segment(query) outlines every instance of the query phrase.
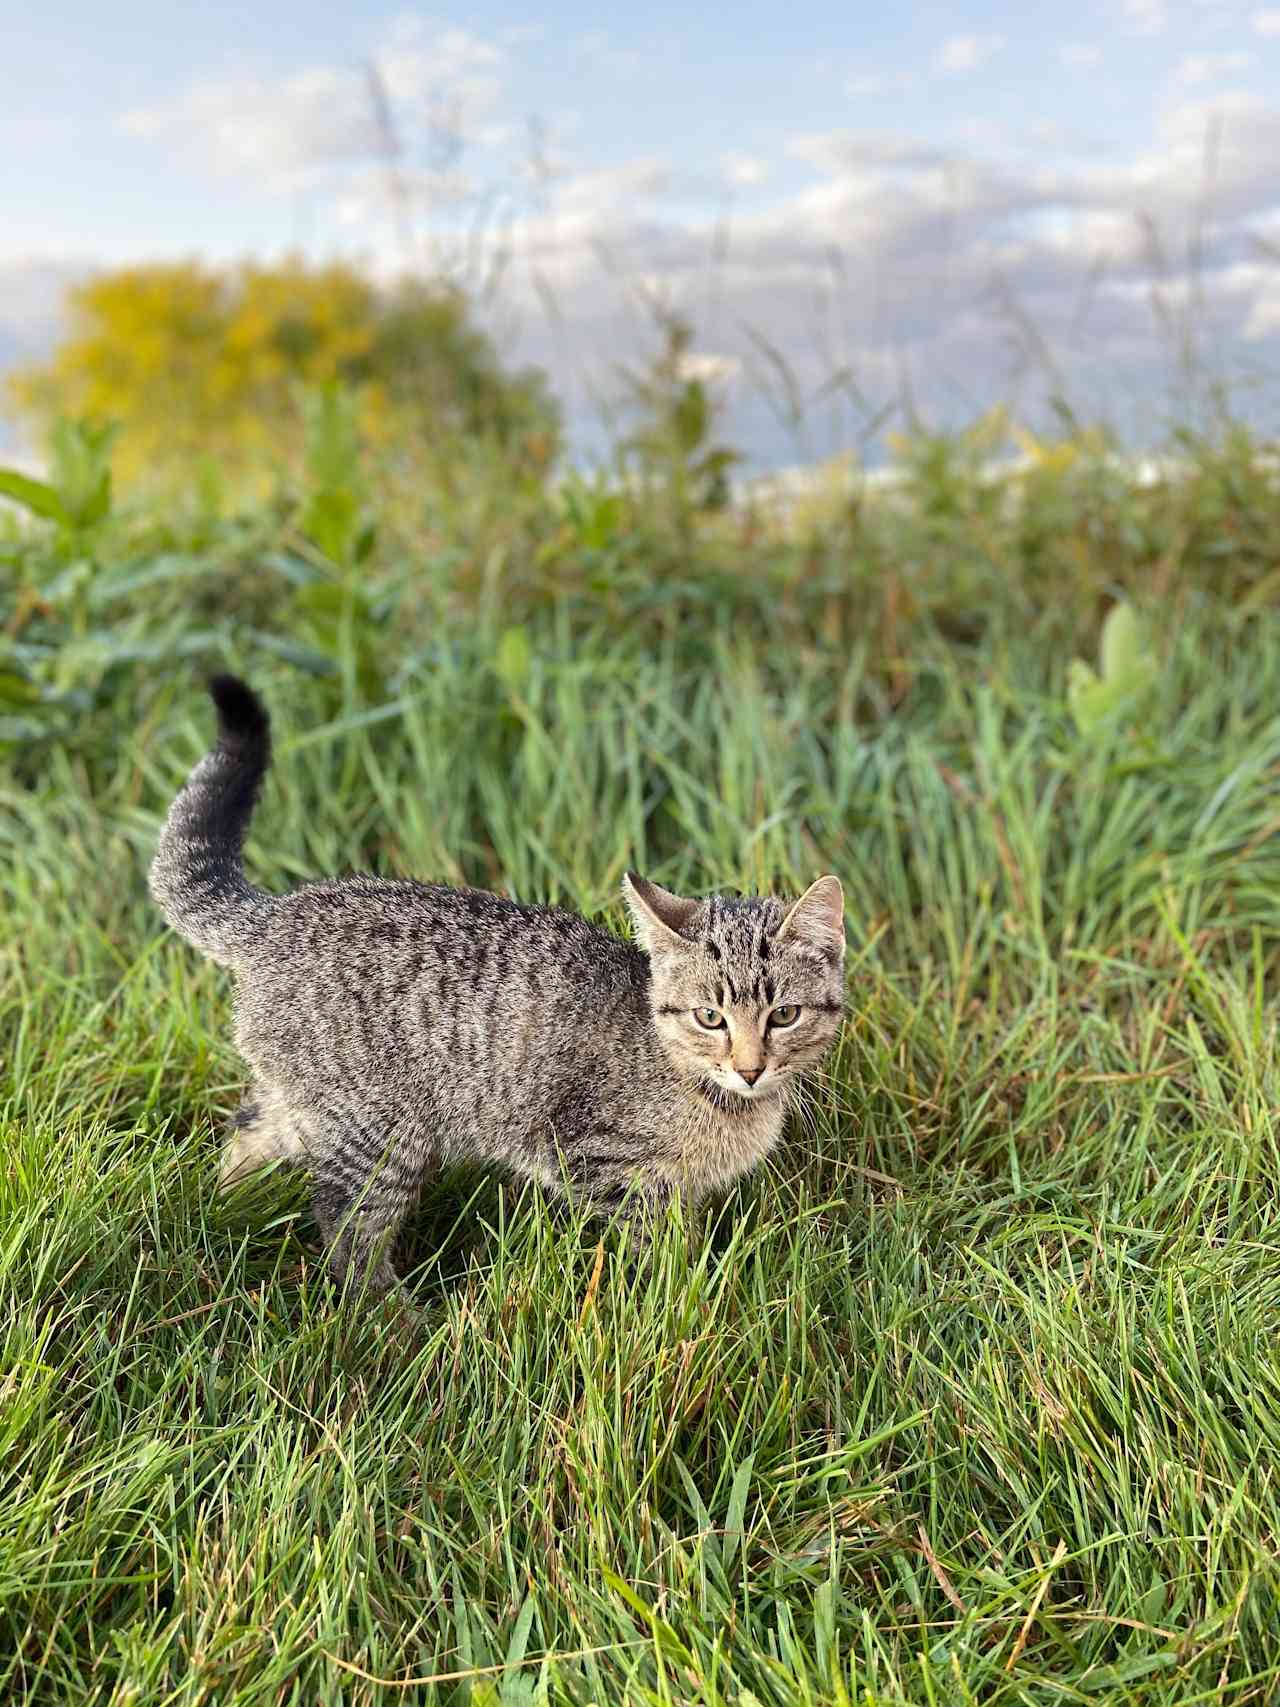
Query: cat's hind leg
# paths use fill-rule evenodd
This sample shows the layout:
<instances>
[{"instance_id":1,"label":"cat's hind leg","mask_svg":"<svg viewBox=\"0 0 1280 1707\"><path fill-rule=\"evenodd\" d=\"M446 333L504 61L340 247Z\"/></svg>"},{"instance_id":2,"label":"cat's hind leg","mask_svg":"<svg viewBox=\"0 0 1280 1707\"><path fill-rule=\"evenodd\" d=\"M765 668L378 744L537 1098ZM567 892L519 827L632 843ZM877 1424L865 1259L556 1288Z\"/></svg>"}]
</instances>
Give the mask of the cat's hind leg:
<instances>
[{"instance_id":1,"label":"cat's hind leg","mask_svg":"<svg viewBox=\"0 0 1280 1707\"><path fill-rule=\"evenodd\" d=\"M307 1159L297 1120L279 1095L269 1087L257 1086L232 1118L230 1134L223 1150L219 1172L218 1188L222 1193L230 1190L273 1161L304 1166Z\"/></svg>"},{"instance_id":2,"label":"cat's hind leg","mask_svg":"<svg viewBox=\"0 0 1280 1707\"><path fill-rule=\"evenodd\" d=\"M344 1145L327 1148L323 1155L311 1157L314 1178L313 1209L327 1248L327 1261L336 1280L345 1288L366 1287L374 1293L392 1292L404 1296L391 1260L391 1247L405 1217L419 1194L423 1167L416 1158L393 1146L372 1160L360 1152L364 1148Z\"/></svg>"}]
</instances>

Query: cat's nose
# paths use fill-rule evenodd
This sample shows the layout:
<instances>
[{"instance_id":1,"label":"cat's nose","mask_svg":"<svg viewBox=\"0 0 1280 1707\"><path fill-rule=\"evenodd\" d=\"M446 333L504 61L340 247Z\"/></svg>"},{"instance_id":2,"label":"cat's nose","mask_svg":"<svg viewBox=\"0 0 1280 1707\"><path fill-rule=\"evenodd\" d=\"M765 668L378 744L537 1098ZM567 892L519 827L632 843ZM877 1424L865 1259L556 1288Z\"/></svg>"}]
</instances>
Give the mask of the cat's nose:
<instances>
[{"instance_id":1,"label":"cat's nose","mask_svg":"<svg viewBox=\"0 0 1280 1707\"><path fill-rule=\"evenodd\" d=\"M739 1075L748 1085L753 1087L762 1075L765 1069L762 1067L751 1069L737 1069Z\"/></svg>"}]
</instances>

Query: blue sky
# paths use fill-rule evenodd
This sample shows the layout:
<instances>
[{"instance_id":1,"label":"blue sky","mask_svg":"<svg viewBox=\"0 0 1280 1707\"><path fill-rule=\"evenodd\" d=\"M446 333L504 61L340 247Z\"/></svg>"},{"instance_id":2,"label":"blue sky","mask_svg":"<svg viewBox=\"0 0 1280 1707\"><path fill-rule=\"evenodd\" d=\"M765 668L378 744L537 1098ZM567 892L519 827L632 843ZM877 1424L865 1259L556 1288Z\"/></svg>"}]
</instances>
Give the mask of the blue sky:
<instances>
[{"instance_id":1,"label":"blue sky","mask_svg":"<svg viewBox=\"0 0 1280 1707\"><path fill-rule=\"evenodd\" d=\"M686 312L697 327L699 355L761 461L832 450L908 393L927 413L954 418L1010 392L1029 407L1063 379L1124 407L1169 361L1160 336L1194 293L1208 357L1254 375L1271 371L1280 334L1280 8L1237 0L1088 0L1083 4L853 6L829 0L692 8L660 1L611 16L579 3L530 8L482 0L459 12L310 4L188 6L72 0L42 10L8 3L0 28L5 97L0 106L0 364L43 346L56 331L59 284L95 265L195 253L219 259L293 249L359 257L379 273L434 264L490 285L498 251L506 262L485 313L513 353L546 362L580 414L607 390L613 360L644 350L653 302ZM367 66L378 65L403 147L396 217L371 112ZM813 430L791 433L765 344L782 353L807 401L839 370L851 381L816 401ZM1195 232L1200 273L1193 282L1182 262Z\"/></svg>"}]
</instances>

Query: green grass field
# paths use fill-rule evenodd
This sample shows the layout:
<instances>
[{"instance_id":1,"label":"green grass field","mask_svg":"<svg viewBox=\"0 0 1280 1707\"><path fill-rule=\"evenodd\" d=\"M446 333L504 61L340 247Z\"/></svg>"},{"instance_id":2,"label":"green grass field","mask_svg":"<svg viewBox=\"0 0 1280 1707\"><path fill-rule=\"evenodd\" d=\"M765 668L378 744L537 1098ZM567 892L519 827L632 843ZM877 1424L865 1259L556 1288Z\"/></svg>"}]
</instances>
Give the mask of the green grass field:
<instances>
[{"instance_id":1,"label":"green grass field","mask_svg":"<svg viewBox=\"0 0 1280 1707\"><path fill-rule=\"evenodd\" d=\"M460 495L449 515L384 522L373 557L335 568L284 519L166 522L135 516L8 532L8 748L0 791L0 1193L0 1688L15 1702L225 1704L398 1702L816 1704L1266 1701L1280 1688L1280 1239L1276 1001L1280 970L1280 498L1239 462L1207 460L1187 489L1132 495L1105 475L1033 489L1018 517L938 472L879 520L854 510L813 541L721 531L677 542L606 506ZM143 884L160 813L211 730L199 678L215 660L249 672L277 714L278 760L249 846L252 873L269 886L359 867L482 883L621 922L617 883L630 863L676 888L795 888L831 868L849 897L849 1016L839 1049L784 1149L703 1225L673 1230L637 1268L616 1236L487 1176L448 1175L422 1204L400 1257L427 1320L416 1337L375 1307L341 1312L326 1282L301 1183L277 1176L222 1202L213 1193L219 1127L239 1095L226 976L162 931ZM1127 591L1147 622L1154 678L1082 729L1064 697L1071 657L1094 657L1107 601Z\"/></svg>"}]
</instances>

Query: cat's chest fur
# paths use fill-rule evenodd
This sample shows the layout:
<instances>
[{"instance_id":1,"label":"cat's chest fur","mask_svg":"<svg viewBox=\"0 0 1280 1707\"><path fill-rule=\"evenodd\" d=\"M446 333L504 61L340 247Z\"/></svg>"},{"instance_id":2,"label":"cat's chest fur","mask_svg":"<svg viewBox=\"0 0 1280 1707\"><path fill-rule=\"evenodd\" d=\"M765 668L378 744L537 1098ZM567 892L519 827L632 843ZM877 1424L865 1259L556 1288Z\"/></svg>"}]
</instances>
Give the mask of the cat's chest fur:
<instances>
[{"instance_id":1,"label":"cat's chest fur","mask_svg":"<svg viewBox=\"0 0 1280 1707\"><path fill-rule=\"evenodd\" d=\"M671 1159L663 1158L673 1185L694 1198L723 1191L751 1169L779 1142L786 1118L787 1098L778 1096L754 1102L741 1101L739 1106L724 1110L708 1104L700 1092L685 1092L672 1126Z\"/></svg>"}]
</instances>

